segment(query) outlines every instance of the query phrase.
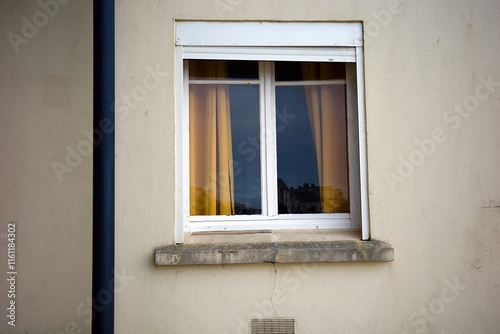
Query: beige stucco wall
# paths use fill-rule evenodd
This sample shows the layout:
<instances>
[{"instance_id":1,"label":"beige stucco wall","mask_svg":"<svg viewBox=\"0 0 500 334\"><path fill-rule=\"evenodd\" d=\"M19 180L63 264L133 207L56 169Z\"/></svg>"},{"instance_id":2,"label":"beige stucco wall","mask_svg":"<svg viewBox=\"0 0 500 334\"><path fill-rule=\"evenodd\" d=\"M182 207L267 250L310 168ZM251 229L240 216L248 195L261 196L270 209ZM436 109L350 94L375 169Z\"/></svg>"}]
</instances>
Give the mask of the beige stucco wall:
<instances>
[{"instance_id":1,"label":"beige stucco wall","mask_svg":"<svg viewBox=\"0 0 500 334\"><path fill-rule=\"evenodd\" d=\"M60 182L51 166L53 162L64 163L69 149L78 150L78 144L84 137L81 131L92 128L92 5L77 1L50 7L48 16L36 1L1 1L0 6L0 258L0 320L0 333L60 333L69 322L85 324L76 314L77 305L85 301L91 290L91 214L92 160L90 155L70 160L71 172L64 173ZM16 327L7 325L7 238L7 224L12 221L16 222L17 236ZM9 34L15 42L17 53L9 40Z\"/></svg>"},{"instance_id":2,"label":"beige stucco wall","mask_svg":"<svg viewBox=\"0 0 500 334\"><path fill-rule=\"evenodd\" d=\"M298 333L500 333L500 244L500 179L498 175L500 131L500 85L484 85L485 81L500 82L500 43L497 32L500 9L499 1L430 1L402 0L396 10L390 1L293 1L192 0L188 1L116 1L116 73L117 113L116 184L116 269L120 276L116 297L116 333L246 333L248 319L261 316L296 317ZM369 183L372 237L389 243L396 249L393 263L292 265L277 264L194 267L154 267L153 248L174 242L175 180L174 129L174 19L219 20L291 20L364 21L366 31L365 64ZM15 52L7 36L10 31L20 35L24 16L30 20L42 8L33 1L5 2L0 5L0 157L0 233L5 234L7 222L17 221L18 231L17 327L8 327L5 315L0 323L0 332L25 333L89 332L87 303L91 293L91 156L71 161L71 171L57 178L53 162L65 163L69 149L85 149L83 131L90 129L92 116L92 4L75 0L60 6L59 11ZM6 280L0 279L0 303L6 315ZM6 272L6 241L1 239L0 272ZM146 88L144 80L150 80L153 71L159 86ZM425 141L424 154L415 141ZM410 167L403 159L419 165Z\"/></svg>"}]
</instances>

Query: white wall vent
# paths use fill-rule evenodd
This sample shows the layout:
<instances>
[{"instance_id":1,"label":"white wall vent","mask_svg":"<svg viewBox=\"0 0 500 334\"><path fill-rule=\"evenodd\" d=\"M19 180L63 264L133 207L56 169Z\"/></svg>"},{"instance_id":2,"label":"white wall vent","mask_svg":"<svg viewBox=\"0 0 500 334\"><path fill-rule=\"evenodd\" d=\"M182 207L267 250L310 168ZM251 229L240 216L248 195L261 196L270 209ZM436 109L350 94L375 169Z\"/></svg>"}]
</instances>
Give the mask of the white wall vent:
<instances>
[{"instance_id":1,"label":"white wall vent","mask_svg":"<svg viewBox=\"0 0 500 334\"><path fill-rule=\"evenodd\" d=\"M265 319L251 319L251 334L295 334L295 319L289 318L269 318Z\"/></svg>"}]
</instances>

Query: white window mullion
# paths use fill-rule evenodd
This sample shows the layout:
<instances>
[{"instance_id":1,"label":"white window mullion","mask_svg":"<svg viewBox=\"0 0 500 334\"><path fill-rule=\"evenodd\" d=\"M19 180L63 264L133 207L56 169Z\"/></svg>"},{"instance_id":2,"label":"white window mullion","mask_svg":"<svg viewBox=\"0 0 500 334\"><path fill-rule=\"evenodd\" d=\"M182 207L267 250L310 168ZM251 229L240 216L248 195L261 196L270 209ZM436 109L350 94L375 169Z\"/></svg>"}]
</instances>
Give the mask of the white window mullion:
<instances>
[{"instance_id":1,"label":"white window mullion","mask_svg":"<svg viewBox=\"0 0 500 334\"><path fill-rule=\"evenodd\" d=\"M277 216L278 212L277 193L277 155L276 132L276 113L275 102L274 79L274 63L268 62L264 62L265 73L264 78L265 100L265 106L266 110L265 114L266 120L266 125L263 132L266 142L266 149L265 151L267 163L265 172L267 175L267 214L271 217Z\"/></svg>"},{"instance_id":2,"label":"white window mullion","mask_svg":"<svg viewBox=\"0 0 500 334\"><path fill-rule=\"evenodd\" d=\"M266 129L267 125L266 110L266 98L265 79L266 75L265 72L266 70L264 62L259 62L259 77L260 81L259 90L259 103L260 145L261 173L261 216L268 216L268 186L267 163L268 165L266 150L266 144L267 146L265 131L262 129Z\"/></svg>"}]
</instances>

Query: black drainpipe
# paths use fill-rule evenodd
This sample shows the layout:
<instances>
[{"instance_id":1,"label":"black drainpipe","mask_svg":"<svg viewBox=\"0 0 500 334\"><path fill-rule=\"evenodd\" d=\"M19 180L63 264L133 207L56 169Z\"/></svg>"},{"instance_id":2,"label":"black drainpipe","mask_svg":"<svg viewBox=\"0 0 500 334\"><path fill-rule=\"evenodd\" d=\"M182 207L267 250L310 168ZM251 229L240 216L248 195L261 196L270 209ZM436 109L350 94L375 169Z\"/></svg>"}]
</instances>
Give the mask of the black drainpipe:
<instances>
[{"instance_id":1,"label":"black drainpipe","mask_svg":"<svg viewBox=\"0 0 500 334\"><path fill-rule=\"evenodd\" d=\"M95 303L93 309L92 334L114 334L114 272L115 250L115 226L114 218L115 204L114 200L115 196L115 121L114 114L115 92L115 75L114 0L93 0L93 7L93 61L94 65L93 78L93 116L94 138L93 173L93 195L92 292L92 296Z\"/></svg>"}]
</instances>

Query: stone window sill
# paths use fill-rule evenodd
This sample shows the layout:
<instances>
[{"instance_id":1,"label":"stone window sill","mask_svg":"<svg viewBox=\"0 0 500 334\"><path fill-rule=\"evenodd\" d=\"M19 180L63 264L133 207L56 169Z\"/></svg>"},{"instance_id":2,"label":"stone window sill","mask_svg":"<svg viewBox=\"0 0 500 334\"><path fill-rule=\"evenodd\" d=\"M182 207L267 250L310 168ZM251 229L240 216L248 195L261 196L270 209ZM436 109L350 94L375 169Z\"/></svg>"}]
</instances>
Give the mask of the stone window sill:
<instances>
[{"instance_id":1,"label":"stone window sill","mask_svg":"<svg viewBox=\"0 0 500 334\"><path fill-rule=\"evenodd\" d=\"M184 244L161 247L155 250L155 264L159 266L216 264L280 263L335 262L389 262L394 260L394 249L386 243L374 240L366 241L360 241L358 231L325 231L316 230L312 231L259 231L251 232L195 233L187 235Z\"/></svg>"}]
</instances>

